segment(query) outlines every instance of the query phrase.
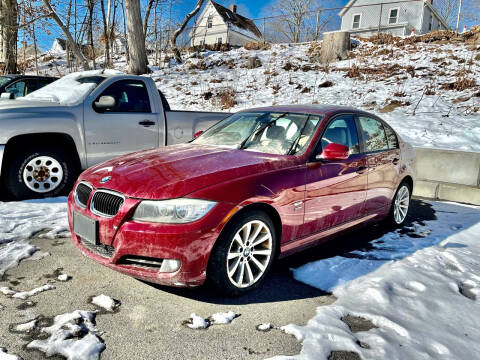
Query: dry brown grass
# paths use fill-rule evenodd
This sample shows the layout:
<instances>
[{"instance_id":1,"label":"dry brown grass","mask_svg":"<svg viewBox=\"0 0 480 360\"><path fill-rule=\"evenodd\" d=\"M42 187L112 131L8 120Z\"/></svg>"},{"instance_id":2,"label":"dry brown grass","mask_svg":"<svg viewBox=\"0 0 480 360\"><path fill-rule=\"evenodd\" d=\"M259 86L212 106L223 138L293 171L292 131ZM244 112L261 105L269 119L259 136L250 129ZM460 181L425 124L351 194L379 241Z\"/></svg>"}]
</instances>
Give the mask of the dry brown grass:
<instances>
[{"instance_id":1,"label":"dry brown grass","mask_svg":"<svg viewBox=\"0 0 480 360\"><path fill-rule=\"evenodd\" d=\"M218 93L218 99L222 107L220 108L225 109L229 109L235 106L237 102L236 99L236 95L235 91L231 88L226 88L224 89Z\"/></svg>"},{"instance_id":2,"label":"dry brown grass","mask_svg":"<svg viewBox=\"0 0 480 360\"><path fill-rule=\"evenodd\" d=\"M251 41L253 42L247 42L244 46L245 49L250 50L267 50L271 49L272 44L267 42L255 42Z\"/></svg>"},{"instance_id":3,"label":"dry brown grass","mask_svg":"<svg viewBox=\"0 0 480 360\"><path fill-rule=\"evenodd\" d=\"M445 90L449 90L462 91L468 89L475 88L477 85L475 78L459 77L453 82L447 83L442 84L441 88Z\"/></svg>"}]
</instances>

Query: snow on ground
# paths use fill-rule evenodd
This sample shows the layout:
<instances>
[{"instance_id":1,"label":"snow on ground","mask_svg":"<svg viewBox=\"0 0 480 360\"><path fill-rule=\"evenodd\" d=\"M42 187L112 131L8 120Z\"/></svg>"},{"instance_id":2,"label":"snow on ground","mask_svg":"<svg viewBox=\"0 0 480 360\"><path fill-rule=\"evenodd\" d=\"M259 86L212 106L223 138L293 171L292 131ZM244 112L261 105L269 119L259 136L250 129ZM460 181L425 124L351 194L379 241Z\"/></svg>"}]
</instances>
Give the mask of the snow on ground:
<instances>
[{"instance_id":1,"label":"snow on ground","mask_svg":"<svg viewBox=\"0 0 480 360\"><path fill-rule=\"evenodd\" d=\"M22 360L20 357L12 354L8 354L7 350L4 348L0 347L0 360Z\"/></svg>"},{"instance_id":2,"label":"snow on ground","mask_svg":"<svg viewBox=\"0 0 480 360\"><path fill-rule=\"evenodd\" d=\"M229 312L224 312L216 313L211 316L212 324L228 324L232 322L238 315L236 314L232 311L227 311Z\"/></svg>"},{"instance_id":3,"label":"snow on ground","mask_svg":"<svg viewBox=\"0 0 480 360\"><path fill-rule=\"evenodd\" d=\"M224 312L216 313L212 315L208 318L204 318L194 313L190 314L190 319L183 323L192 329L205 329L213 325L229 324L236 318L240 315L232 311L227 311L229 312Z\"/></svg>"},{"instance_id":4,"label":"snow on ground","mask_svg":"<svg viewBox=\"0 0 480 360\"><path fill-rule=\"evenodd\" d=\"M46 231L37 236L51 238L69 236L68 228L66 196L58 198L54 198L16 202L0 202L0 277L9 269L18 265L21 260L29 258L38 260L49 254L47 253L40 253L36 256L32 257L40 248L32 245L26 240L32 236L43 231Z\"/></svg>"},{"instance_id":5,"label":"snow on ground","mask_svg":"<svg viewBox=\"0 0 480 360\"><path fill-rule=\"evenodd\" d=\"M186 324L189 328L194 329L205 329L210 326L210 321L194 313L193 312L190 316L190 320L191 321Z\"/></svg>"},{"instance_id":6,"label":"snow on ground","mask_svg":"<svg viewBox=\"0 0 480 360\"><path fill-rule=\"evenodd\" d=\"M67 274L61 274L56 278L60 281L66 282L67 281L70 279L72 279L70 278L72 277Z\"/></svg>"},{"instance_id":7,"label":"snow on ground","mask_svg":"<svg viewBox=\"0 0 480 360\"><path fill-rule=\"evenodd\" d=\"M480 85L460 91L443 88L459 79L479 79L480 73L479 52L462 43L438 45L420 43L404 49L398 49L391 45L377 45L363 41L353 52L355 58L331 64L328 68L309 61L308 52L311 44L274 44L270 50L247 50L242 48L225 52L204 52L193 55L180 65L160 70L151 75L174 109L217 111L236 111L259 106L289 104L309 104L314 103L352 106L376 113L387 120L400 134L403 138L416 146L480 151ZM229 88L234 95L235 106L231 107L225 106L220 97ZM247 69L248 56L258 56L263 65L255 69Z\"/></svg>"},{"instance_id":8,"label":"snow on ground","mask_svg":"<svg viewBox=\"0 0 480 360\"><path fill-rule=\"evenodd\" d=\"M47 284L42 286L41 286L28 291L19 292L11 289L8 287L0 287L0 292L7 296L11 296L12 298L16 298L20 299L25 300L29 298L38 294L46 291L55 289L55 286Z\"/></svg>"},{"instance_id":9,"label":"snow on ground","mask_svg":"<svg viewBox=\"0 0 480 360\"><path fill-rule=\"evenodd\" d=\"M100 307L106 310L106 311L113 312L116 308L120 306L120 302L106 295L102 294L92 298L91 303Z\"/></svg>"},{"instance_id":10,"label":"snow on ground","mask_svg":"<svg viewBox=\"0 0 480 360\"><path fill-rule=\"evenodd\" d=\"M409 237L397 231L386 235L372 243L372 250L352 252L346 256L317 261L293 270L296 279L324 290L331 291L339 299L331 305L319 307L315 316L306 326L288 325L281 328L287 333L296 336L303 344L301 354L291 357L278 356L274 359L327 359L332 351L354 351L364 359L470 359L480 353L480 329L477 322L480 317L480 236L480 208L449 203L431 203L435 212L436 220L414 225L417 237ZM352 333L347 325L340 319L348 315L365 318L378 327L365 332Z\"/></svg>"},{"instance_id":11,"label":"snow on ground","mask_svg":"<svg viewBox=\"0 0 480 360\"><path fill-rule=\"evenodd\" d=\"M27 348L40 350L48 357L55 355L61 355L70 360L94 360L99 358L101 352L106 348L99 335L98 331L95 326L95 322L96 312L75 310L74 312L62 314L55 317L53 326L41 328L42 332L48 334L49 338L45 340L34 340L27 345Z\"/></svg>"},{"instance_id":12,"label":"snow on ground","mask_svg":"<svg viewBox=\"0 0 480 360\"><path fill-rule=\"evenodd\" d=\"M35 328L37 323L37 319L35 319L26 323L15 325L15 330L21 332L27 332L27 333L31 331Z\"/></svg>"}]
</instances>

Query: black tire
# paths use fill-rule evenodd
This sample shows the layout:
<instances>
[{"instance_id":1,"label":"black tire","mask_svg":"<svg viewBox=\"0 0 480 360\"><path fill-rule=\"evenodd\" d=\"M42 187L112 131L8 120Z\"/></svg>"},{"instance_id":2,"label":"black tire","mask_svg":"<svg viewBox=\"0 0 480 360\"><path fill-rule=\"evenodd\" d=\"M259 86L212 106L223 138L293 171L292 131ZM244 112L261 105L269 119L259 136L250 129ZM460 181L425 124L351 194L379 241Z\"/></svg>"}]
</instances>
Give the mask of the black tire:
<instances>
[{"instance_id":1,"label":"black tire","mask_svg":"<svg viewBox=\"0 0 480 360\"><path fill-rule=\"evenodd\" d=\"M410 207L410 205L412 190L410 184L406 181L402 181L398 187L392 200L392 202L389 214L385 221L388 226L392 228L399 228L403 226L407 217L408 217L408 211ZM406 214L401 221L402 222L398 222L395 217L395 204L396 200L399 195L400 192L403 187L406 187L408 190L408 207L406 210Z\"/></svg>"},{"instance_id":2,"label":"black tire","mask_svg":"<svg viewBox=\"0 0 480 360\"><path fill-rule=\"evenodd\" d=\"M274 225L270 217L265 212L254 210L240 215L231 222L223 232L212 249L207 270L207 278L208 282L225 295L234 296L242 295L259 287L262 283L271 269L277 250L277 236ZM261 221L267 226L272 238L271 245L271 256L266 263L265 270L253 284L246 287L237 287L230 279L227 272L227 257L231 246L234 241L233 239L236 233L251 221Z\"/></svg>"},{"instance_id":3,"label":"black tire","mask_svg":"<svg viewBox=\"0 0 480 360\"><path fill-rule=\"evenodd\" d=\"M48 146L36 146L35 148L19 149L15 149L15 155L11 156L7 161L5 181L4 181L7 192L15 199L20 200L36 198L41 198L65 195L71 190L78 175L79 171L78 165L70 153ZM51 191L39 192L34 191L27 186L23 177L23 173L25 168L31 160L40 156L47 156L56 160L60 165L63 176Z\"/></svg>"}]
</instances>

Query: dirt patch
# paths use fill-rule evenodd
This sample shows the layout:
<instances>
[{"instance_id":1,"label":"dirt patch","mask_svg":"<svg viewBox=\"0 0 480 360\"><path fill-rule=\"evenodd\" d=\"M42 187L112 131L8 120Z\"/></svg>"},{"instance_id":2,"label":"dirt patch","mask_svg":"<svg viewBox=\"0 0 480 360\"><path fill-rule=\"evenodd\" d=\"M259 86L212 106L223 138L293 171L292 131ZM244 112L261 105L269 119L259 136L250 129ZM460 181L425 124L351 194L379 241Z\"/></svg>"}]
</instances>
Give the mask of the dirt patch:
<instances>
[{"instance_id":1,"label":"dirt patch","mask_svg":"<svg viewBox=\"0 0 480 360\"><path fill-rule=\"evenodd\" d=\"M345 351L332 351L328 358L328 360L361 360L361 358L359 354L355 352Z\"/></svg>"},{"instance_id":2,"label":"dirt patch","mask_svg":"<svg viewBox=\"0 0 480 360\"><path fill-rule=\"evenodd\" d=\"M382 113L386 113L394 111L396 108L404 106L408 106L412 104L408 101L392 100L390 100L383 108L379 109L379 112Z\"/></svg>"},{"instance_id":3,"label":"dirt patch","mask_svg":"<svg viewBox=\"0 0 480 360\"><path fill-rule=\"evenodd\" d=\"M346 316L341 318L342 321L347 324L351 332L356 333L356 332L367 331L377 328L372 322L364 318L355 316L349 314L349 315Z\"/></svg>"}]
</instances>

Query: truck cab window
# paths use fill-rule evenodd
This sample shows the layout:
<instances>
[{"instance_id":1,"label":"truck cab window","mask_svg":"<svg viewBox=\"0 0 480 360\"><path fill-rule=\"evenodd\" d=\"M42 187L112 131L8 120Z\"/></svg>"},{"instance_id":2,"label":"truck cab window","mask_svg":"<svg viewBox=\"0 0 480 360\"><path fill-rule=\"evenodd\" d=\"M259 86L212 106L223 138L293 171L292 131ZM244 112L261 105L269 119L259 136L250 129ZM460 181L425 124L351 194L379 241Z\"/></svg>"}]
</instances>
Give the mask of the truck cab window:
<instances>
[{"instance_id":1,"label":"truck cab window","mask_svg":"<svg viewBox=\"0 0 480 360\"><path fill-rule=\"evenodd\" d=\"M9 93L13 93L14 98L23 97L25 94L25 81L18 81L10 85L5 88L5 91Z\"/></svg>"},{"instance_id":2,"label":"truck cab window","mask_svg":"<svg viewBox=\"0 0 480 360\"><path fill-rule=\"evenodd\" d=\"M151 113L151 108L147 89L143 81L137 80L121 80L114 83L101 93L101 95L96 99L95 103L103 96L112 96L115 100L115 105L102 111L104 113L123 113L127 112L140 113Z\"/></svg>"}]
</instances>

